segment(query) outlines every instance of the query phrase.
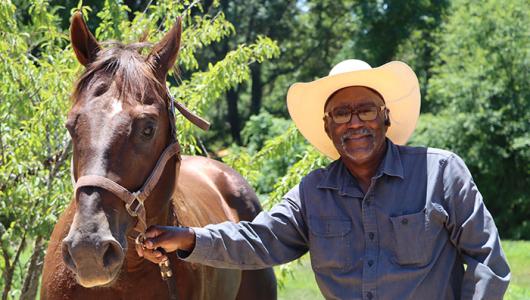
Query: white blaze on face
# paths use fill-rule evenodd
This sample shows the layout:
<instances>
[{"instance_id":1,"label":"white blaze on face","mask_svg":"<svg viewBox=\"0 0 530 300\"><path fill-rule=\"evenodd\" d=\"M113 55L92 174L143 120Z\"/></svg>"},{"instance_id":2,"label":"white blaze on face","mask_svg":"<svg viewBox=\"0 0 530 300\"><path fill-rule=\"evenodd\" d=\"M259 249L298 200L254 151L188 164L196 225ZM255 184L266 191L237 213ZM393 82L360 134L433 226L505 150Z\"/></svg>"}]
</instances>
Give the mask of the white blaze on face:
<instances>
[{"instance_id":1,"label":"white blaze on face","mask_svg":"<svg viewBox=\"0 0 530 300\"><path fill-rule=\"evenodd\" d=\"M91 158L91 163L86 169L87 174L105 174L108 163L108 159L106 154L108 151L113 139L117 136L113 134L116 123L112 121L124 110L123 106L123 102L116 98L112 98L102 107L100 108L104 113L89 120L90 124Z\"/></svg>"},{"instance_id":2,"label":"white blaze on face","mask_svg":"<svg viewBox=\"0 0 530 300\"><path fill-rule=\"evenodd\" d=\"M109 114L111 118L113 117L123 110L122 102L117 99L113 99L109 113Z\"/></svg>"}]
</instances>

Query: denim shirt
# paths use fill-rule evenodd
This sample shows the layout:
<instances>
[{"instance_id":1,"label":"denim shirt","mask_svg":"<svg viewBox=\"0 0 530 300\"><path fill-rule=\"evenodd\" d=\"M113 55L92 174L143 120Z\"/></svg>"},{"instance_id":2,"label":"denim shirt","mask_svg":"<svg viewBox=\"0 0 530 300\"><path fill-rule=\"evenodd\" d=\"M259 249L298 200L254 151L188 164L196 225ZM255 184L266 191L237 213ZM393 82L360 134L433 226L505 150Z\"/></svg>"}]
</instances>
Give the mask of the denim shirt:
<instances>
[{"instance_id":1,"label":"denim shirt","mask_svg":"<svg viewBox=\"0 0 530 300\"><path fill-rule=\"evenodd\" d=\"M257 269L292 261L309 251L316 280L325 299L502 299L510 279L510 270L500 244L500 239L492 217L484 205L482 197L462 159L450 152L432 148L397 146L387 139L387 152L367 192L363 193L356 180L339 159L325 168L313 171L284 196L284 200L267 212L261 212L252 222L222 223L194 229L196 234L196 247L184 260L222 268Z\"/></svg>"}]
</instances>

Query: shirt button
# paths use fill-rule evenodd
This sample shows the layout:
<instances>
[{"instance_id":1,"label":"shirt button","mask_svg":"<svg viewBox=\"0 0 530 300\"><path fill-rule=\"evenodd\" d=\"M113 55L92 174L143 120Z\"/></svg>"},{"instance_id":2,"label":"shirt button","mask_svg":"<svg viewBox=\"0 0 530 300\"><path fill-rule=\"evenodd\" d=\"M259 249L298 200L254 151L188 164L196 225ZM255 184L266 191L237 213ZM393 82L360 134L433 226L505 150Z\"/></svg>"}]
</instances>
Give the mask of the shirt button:
<instances>
[{"instance_id":1,"label":"shirt button","mask_svg":"<svg viewBox=\"0 0 530 300\"><path fill-rule=\"evenodd\" d=\"M366 200L365 203L366 206L370 206L371 203L370 200Z\"/></svg>"},{"instance_id":2,"label":"shirt button","mask_svg":"<svg viewBox=\"0 0 530 300\"><path fill-rule=\"evenodd\" d=\"M407 218L403 218L401 221L402 226L403 225L407 225L408 223L408 219Z\"/></svg>"},{"instance_id":3,"label":"shirt button","mask_svg":"<svg viewBox=\"0 0 530 300\"><path fill-rule=\"evenodd\" d=\"M374 261L373 260L369 260L368 262L368 266L371 267L373 265Z\"/></svg>"},{"instance_id":4,"label":"shirt button","mask_svg":"<svg viewBox=\"0 0 530 300\"><path fill-rule=\"evenodd\" d=\"M369 239L372 240L374 239L375 235L373 232L370 232L369 235Z\"/></svg>"},{"instance_id":5,"label":"shirt button","mask_svg":"<svg viewBox=\"0 0 530 300\"><path fill-rule=\"evenodd\" d=\"M372 292L367 292L366 296L367 296L368 299L372 299L373 297L373 296Z\"/></svg>"}]
</instances>

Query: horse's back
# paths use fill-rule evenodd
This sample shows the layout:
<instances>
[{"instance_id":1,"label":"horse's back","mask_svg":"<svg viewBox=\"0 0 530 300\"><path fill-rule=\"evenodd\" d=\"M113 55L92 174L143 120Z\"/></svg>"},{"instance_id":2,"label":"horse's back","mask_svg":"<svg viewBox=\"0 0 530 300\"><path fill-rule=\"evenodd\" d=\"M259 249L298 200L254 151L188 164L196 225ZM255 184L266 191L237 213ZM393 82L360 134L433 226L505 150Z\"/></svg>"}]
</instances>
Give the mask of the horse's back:
<instances>
[{"instance_id":1,"label":"horse's back","mask_svg":"<svg viewBox=\"0 0 530 300\"><path fill-rule=\"evenodd\" d=\"M192 194L202 197L208 196L213 197L211 189L215 189L216 198L217 199L223 199L224 203L211 203L215 200L211 198L205 199L208 203L209 207L214 204L228 206L231 212L227 217L236 221L244 220L251 221L262 209L259 200L251 187L241 175L231 168L221 162L203 157L197 156L183 156L178 182L179 187L187 197ZM207 187L203 187L202 191L197 190L197 180ZM222 213L226 213L225 209Z\"/></svg>"}]
</instances>

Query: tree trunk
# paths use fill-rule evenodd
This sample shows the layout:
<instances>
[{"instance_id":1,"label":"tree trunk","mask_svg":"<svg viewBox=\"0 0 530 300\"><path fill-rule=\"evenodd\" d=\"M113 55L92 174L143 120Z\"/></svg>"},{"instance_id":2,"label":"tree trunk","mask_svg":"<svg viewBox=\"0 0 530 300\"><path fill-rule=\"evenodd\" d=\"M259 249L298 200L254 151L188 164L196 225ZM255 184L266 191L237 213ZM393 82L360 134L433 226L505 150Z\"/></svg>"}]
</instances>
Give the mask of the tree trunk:
<instances>
[{"instance_id":1,"label":"tree trunk","mask_svg":"<svg viewBox=\"0 0 530 300\"><path fill-rule=\"evenodd\" d=\"M5 270L3 276L5 281L4 288L2 296L2 300L7 300L10 291L12 286L12 282L15 268L18 263L22 250L25 246L26 238L26 232L24 232L22 238L12 262L10 262L9 257L8 249L2 245L2 250L5 263Z\"/></svg>"},{"instance_id":2,"label":"tree trunk","mask_svg":"<svg viewBox=\"0 0 530 300\"><path fill-rule=\"evenodd\" d=\"M230 125L230 130L233 140L239 145L241 145L240 128L240 124L238 108L238 100L239 92L234 88L227 90L226 96L228 111L228 121Z\"/></svg>"},{"instance_id":3,"label":"tree trunk","mask_svg":"<svg viewBox=\"0 0 530 300\"><path fill-rule=\"evenodd\" d=\"M34 249L30 261L26 274L23 286L21 292L20 300L32 300L36 299L37 291L38 289L39 277L42 271L43 264L44 250L44 242L42 236L37 236L34 245Z\"/></svg>"},{"instance_id":4,"label":"tree trunk","mask_svg":"<svg viewBox=\"0 0 530 300\"><path fill-rule=\"evenodd\" d=\"M254 63L251 68L252 87L251 88L251 102L250 115L254 115L259 114L260 109L262 104L263 88L263 83L261 79L261 65L257 63Z\"/></svg>"}]
</instances>

